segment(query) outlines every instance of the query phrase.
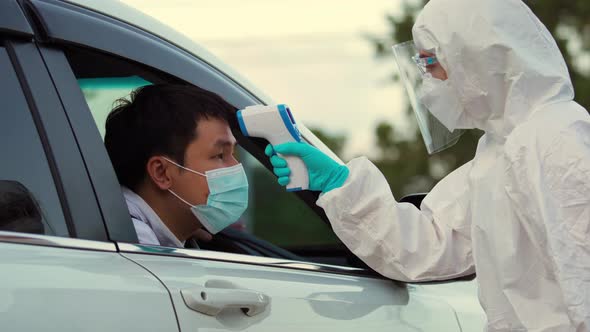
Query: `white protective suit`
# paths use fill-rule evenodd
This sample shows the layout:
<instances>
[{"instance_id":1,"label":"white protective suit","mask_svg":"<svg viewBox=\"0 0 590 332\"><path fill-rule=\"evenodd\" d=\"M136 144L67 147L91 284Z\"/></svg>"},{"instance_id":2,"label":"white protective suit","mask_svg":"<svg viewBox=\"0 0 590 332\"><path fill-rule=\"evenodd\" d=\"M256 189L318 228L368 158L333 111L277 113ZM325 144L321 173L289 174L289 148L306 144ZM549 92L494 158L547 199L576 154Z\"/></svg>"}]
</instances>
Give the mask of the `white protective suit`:
<instances>
[{"instance_id":1,"label":"white protective suit","mask_svg":"<svg viewBox=\"0 0 590 332\"><path fill-rule=\"evenodd\" d=\"M586 110L573 101L573 89L564 60L551 35L521 0L431 0L418 17L413 29L414 41L422 49L434 49L464 107L458 123L458 128L480 128L486 132L478 144L475 158L440 181L426 197L419 209L410 204L396 202L385 179L376 167L364 157L349 162L350 175L344 185L321 196L317 203L324 209L336 233L348 248L375 270L390 278L405 281L425 281L452 278L477 272L480 301L488 317L487 331L590 331L590 117Z\"/></svg>"}]
</instances>

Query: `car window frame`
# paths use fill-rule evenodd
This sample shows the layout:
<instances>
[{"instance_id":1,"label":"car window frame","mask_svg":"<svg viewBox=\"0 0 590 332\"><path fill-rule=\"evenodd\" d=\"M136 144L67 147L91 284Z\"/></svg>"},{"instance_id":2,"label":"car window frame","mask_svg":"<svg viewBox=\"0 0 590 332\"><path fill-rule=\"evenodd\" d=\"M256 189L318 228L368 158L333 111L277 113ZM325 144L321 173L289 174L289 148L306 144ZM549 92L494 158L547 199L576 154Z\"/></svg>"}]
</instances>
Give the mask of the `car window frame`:
<instances>
[{"instance_id":1,"label":"car window frame","mask_svg":"<svg viewBox=\"0 0 590 332\"><path fill-rule=\"evenodd\" d=\"M63 75L59 78L55 77L61 95L76 94L76 98L71 98L65 103L68 114L75 112L87 112L86 117L91 119L90 111L69 65L65 68L63 62L67 60L59 48L73 45L112 55L162 72L199 87L221 95L232 104L239 108L255 104L265 104L265 101L257 97L213 66L173 44L134 26L99 13L72 4L49 0L32 0L31 2L46 32L45 42L49 47L41 50L45 57L51 52L55 61L46 58L50 72L54 73L59 66L61 72L68 71L68 75ZM103 214L110 239L117 243L121 252L141 252L153 255L153 251L137 251L137 248L146 248L132 239L115 236L121 232L113 231L122 224L115 220L103 209ZM245 137L237 130L234 134L239 144L268 169L272 168L264 153L265 141ZM306 191L292 193L299 197L329 225L328 220L323 210L315 204L319 194ZM341 266L333 266L347 273L381 278L385 278L371 270ZM184 251L177 248L166 248L156 253L170 255L181 252L181 256L186 256ZM226 254L240 259L232 260L237 263L251 261L251 256L235 254ZM320 271L317 267L323 264L297 262L308 266L307 270ZM72 33L72 25L84 23L85 30ZM99 156L101 165L107 163L109 157ZM96 192L99 202L107 192ZM99 37L105 35L110 37L108 44ZM205 255L194 254L188 256L206 259ZM82 129L73 124L75 134ZM212 252L223 258L224 252ZM100 136L94 127L95 139ZM86 119L84 127L90 126L90 122ZM56 67L57 58L63 63ZM86 158L87 151L81 151ZM79 141L82 146L85 141ZM212 251L201 251L208 253Z\"/></svg>"},{"instance_id":2,"label":"car window frame","mask_svg":"<svg viewBox=\"0 0 590 332\"><path fill-rule=\"evenodd\" d=\"M4 41L5 46L34 120L37 132L41 140L58 195L70 238L108 241L106 231L84 164L59 97L35 43L29 40L12 39Z\"/></svg>"},{"instance_id":3,"label":"car window frame","mask_svg":"<svg viewBox=\"0 0 590 332\"><path fill-rule=\"evenodd\" d=\"M299 261L283 258L277 258L230 253L215 251L168 247L151 245L124 243L116 243L121 253L127 253L175 257L204 260L207 261L218 261L232 263L253 265L296 270L321 273L336 274L366 278L392 280L370 269L326 264L304 261Z\"/></svg>"},{"instance_id":4,"label":"car window frame","mask_svg":"<svg viewBox=\"0 0 590 332\"><path fill-rule=\"evenodd\" d=\"M0 36L8 35L30 39L34 34L33 30L18 3L17 0L5 0L0 2Z\"/></svg>"},{"instance_id":5,"label":"car window frame","mask_svg":"<svg viewBox=\"0 0 590 332\"><path fill-rule=\"evenodd\" d=\"M71 3L54 0L29 0L30 9L43 28L46 42L57 45L76 45L90 48L130 60L169 74L191 84L224 96L227 101L238 108L242 108L255 104L266 104L270 101L254 94L217 68L184 49L162 38L140 28L114 18ZM245 138L240 131L235 131L234 135L241 146L247 150L268 169L273 169L264 153L266 140ZM330 225L324 210L315 204L320 193L308 191L300 191L294 193L328 225ZM150 52L143 51L146 47L150 47ZM83 30L77 28L77 26L84 26ZM325 147L322 143L321 148Z\"/></svg>"},{"instance_id":6,"label":"car window frame","mask_svg":"<svg viewBox=\"0 0 590 332\"><path fill-rule=\"evenodd\" d=\"M71 4L54 1L31 1L29 13L36 17L44 31L45 36L41 52L57 87L69 117L74 120L71 124L82 150L82 154L87 163L88 169L102 213L110 240L133 243L138 241L122 196L114 197L111 193L121 190L97 130L89 108L77 83L72 70L61 48L69 46L86 48L124 59L178 77L192 84L214 92L226 91L227 85L232 83L224 79L211 68L180 49L137 28L111 18ZM257 102L242 91L231 90L238 95L232 95L229 101L235 105L238 98L242 105L252 104ZM84 33L76 32L72 37L69 24L57 24L66 22L73 24L81 24L85 26ZM167 61L155 61L156 56L150 52L137 51L147 47L160 53L160 58ZM215 77L211 84L203 82L200 77ZM95 36L110 36L107 44ZM222 93L226 98L229 93Z\"/></svg>"},{"instance_id":7,"label":"car window frame","mask_svg":"<svg viewBox=\"0 0 590 332\"><path fill-rule=\"evenodd\" d=\"M137 242L137 236L134 228L115 173L93 118L89 107L82 93L67 59L62 50L48 45L41 45L40 51L62 101L86 168L88 174L90 178L94 194L102 216L107 234L107 238L113 241ZM121 195L112 195L117 192Z\"/></svg>"}]
</instances>

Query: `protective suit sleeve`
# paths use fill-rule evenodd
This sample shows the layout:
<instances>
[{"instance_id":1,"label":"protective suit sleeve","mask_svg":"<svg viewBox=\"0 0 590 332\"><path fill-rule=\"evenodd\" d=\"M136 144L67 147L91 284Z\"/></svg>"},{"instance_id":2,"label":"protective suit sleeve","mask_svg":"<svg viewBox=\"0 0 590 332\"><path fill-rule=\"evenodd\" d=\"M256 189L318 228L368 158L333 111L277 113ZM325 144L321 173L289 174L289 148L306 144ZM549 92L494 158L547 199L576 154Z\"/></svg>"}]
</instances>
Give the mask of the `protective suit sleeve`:
<instances>
[{"instance_id":1,"label":"protective suit sleeve","mask_svg":"<svg viewBox=\"0 0 590 332\"><path fill-rule=\"evenodd\" d=\"M536 146L534 150L518 149L510 156L512 167L508 170L514 184L506 189L517 206L522 207L518 217L524 219L524 223L538 227L544 239L540 250L544 250L553 267L556 280L562 292L567 308L568 315L577 332L590 330L590 123L586 122L571 126L566 131L562 131L552 140Z\"/></svg>"},{"instance_id":2,"label":"protective suit sleeve","mask_svg":"<svg viewBox=\"0 0 590 332\"><path fill-rule=\"evenodd\" d=\"M385 178L374 164L362 157L353 160L347 165L351 173L343 186L322 195L317 202L325 211L336 234L350 250L372 268L383 275L392 279L404 281L425 281L446 279L474 273L474 264L472 255L469 217L468 213L469 199L467 175L472 163L466 164L442 180L424 200L420 210L411 204L396 202Z\"/></svg>"}]
</instances>

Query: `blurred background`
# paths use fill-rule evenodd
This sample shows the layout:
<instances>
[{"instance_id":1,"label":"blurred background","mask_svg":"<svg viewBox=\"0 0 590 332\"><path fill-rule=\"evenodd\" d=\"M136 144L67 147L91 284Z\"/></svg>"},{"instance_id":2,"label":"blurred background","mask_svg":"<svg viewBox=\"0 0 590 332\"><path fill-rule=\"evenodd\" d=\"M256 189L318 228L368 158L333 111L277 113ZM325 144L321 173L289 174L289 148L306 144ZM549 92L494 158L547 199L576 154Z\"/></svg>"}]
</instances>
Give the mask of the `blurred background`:
<instances>
[{"instance_id":1,"label":"blurred background","mask_svg":"<svg viewBox=\"0 0 590 332\"><path fill-rule=\"evenodd\" d=\"M428 192L438 180L473 157L480 132L473 130L464 135L456 146L432 157L427 154L412 113L409 109L402 86L397 82L396 67L390 46L411 39L411 29L415 16L427 1L377 0L358 1L326 0L321 1L303 0L199 0L121 0L127 4L165 23L196 41L244 76L277 102L289 104L298 121L304 123L345 161L361 155L367 155L384 173L396 198L412 193ZM253 167L251 171L252 199L248 217L248 229L259 236L286 248L335 245L339 243L327 225L295 197L284 192L270 172L260 167ZM553 34L567 61L576 91L576 100L588 109L590 104L590 0L557 1L553 0L531 0L525 1Z\"/></svg>"}]
</instances>

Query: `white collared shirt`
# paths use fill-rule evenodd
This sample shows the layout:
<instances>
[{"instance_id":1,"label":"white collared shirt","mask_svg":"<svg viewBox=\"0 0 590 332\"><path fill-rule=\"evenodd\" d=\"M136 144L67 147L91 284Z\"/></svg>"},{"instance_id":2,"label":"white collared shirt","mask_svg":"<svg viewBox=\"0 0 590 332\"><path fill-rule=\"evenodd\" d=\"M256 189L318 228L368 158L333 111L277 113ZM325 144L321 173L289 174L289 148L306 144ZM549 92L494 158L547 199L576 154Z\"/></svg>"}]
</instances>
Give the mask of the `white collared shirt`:
<instances>
[{"instance_id":1,"label":"white collared shirt","mask_svg":"<svg viewBox=\"0 0 590 332\"><path fill-rule=\"evenodd\" d=\"M168 247L184 247L184 242L180 241L170 230L150 206L144 201L142 197L126 187L122 186L121 188L133 222L138 238L140 244L165 246Z\"/></svg>"}]
</instances>

